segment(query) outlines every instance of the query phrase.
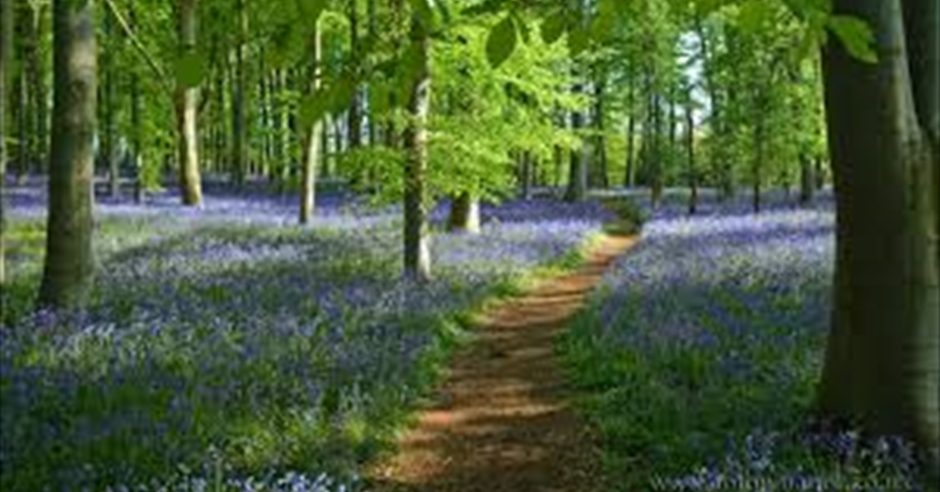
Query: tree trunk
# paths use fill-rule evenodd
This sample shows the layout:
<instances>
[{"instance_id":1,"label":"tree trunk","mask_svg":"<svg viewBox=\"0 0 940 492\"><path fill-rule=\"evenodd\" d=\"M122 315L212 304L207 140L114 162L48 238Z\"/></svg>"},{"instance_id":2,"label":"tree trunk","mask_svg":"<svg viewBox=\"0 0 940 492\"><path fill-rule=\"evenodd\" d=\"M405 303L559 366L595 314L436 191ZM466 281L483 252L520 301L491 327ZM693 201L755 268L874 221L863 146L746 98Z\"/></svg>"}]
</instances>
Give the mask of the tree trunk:
<instances>
[{"instance_id":1,"label":"tree trunk","mask_svg":"<svg viewBox=\"0 0 940 492\"><path fill-rule=\"evenodd\" d=\"M763 104L757 103L758 108L754 123L753 138L754 154L752 164L752 209L754 213L759 213L761 208L761 189L763 176L764 160L764 150L765 144L764 139Z\"/></svg>"},{"instance_id":2,"label":"tree trunk","mask_svg":"<svg viewBox=\"0 0 940 492\"><path fill-rule=\"evenodd\" d=\"M800 203L805 205L812 202L816 188L815 182L816 178L814 172L814 167L811 159L809 155L804 153L800 157L800 195L799 199Z\"/></svg>"},{"instance_id":3,"label":"tree trunk","mask_svg":"<svg viewBox=\"0 0 940 492\"><path fill-rule=\"evenodd\" d=\"M370 39L376 39L378 35L378 21L377 0L368 0L367 5L367 22L368 34ZM374 109L370 106L366 115L368 135L368 141L370 146L377 146L379 141L377 133L378 129L375 120L378 115L375 114ZM368 102L371 92L371 86L366 86L363 100Z\"/></svg>"},{"instance_id":4,"label":"tree trunk","mask_svg":"<svg viewBox=\"0 0 940 492\"><path fill-rule=\"evenodd\" d=\"M97 50L95 34L93 1L79 2L64 0L55 0L54 5L54 99L52 157L50 163L49 196L49 208L45 265L39 295L39 304L55 308L72 308L81 306L87 297L94 271L92 242L93 222L93 144L96 127L97 85Z\"/></svg>"},{"instance_id":5,"label":"tree trunk","mask_svg":"<svg viewBox=\"0 0 940 492\"><path fill-rule=\"evenodd\" d=\"M248 152L246 107L247 71L245 65L245 45L247 41L247 15L245 7L246 0L237 0L237 12L238 32L236 45L232 103L232 129L233 143L231 160L234 172L234 183L240 187L244 185L248 171Z\"/></svg>"},{"instance_id":6,"label":"tree trunk","mask_svg":"<svg viewBox=\"0 0 940 492\"><path fill-rule=\"evenodd\" d=\"M6 282L5 263L6 247L5 243L6 233L6 177L8 154L6 117L8 96L7 92L13 39L13 0L0 0L0 287ZM0 299L0 305L4 300Z\"/></svg>"},{"instance_id":7,"label":"tree trunk","mask_svg":"<svg viewBox=\"0 0 940 492\"><path fill-rule=\"evenodd\" d=\"M312 123L309 128L304 129L301 195L301 203L299 219L300 224L308 224L315 212L315 195L317 166L320 160L321 150L321 120ZM307 94L313 94L321 87L321 70L322 58L321 31L318 18L316 18L314 31L310 40L312 60L311 74L307 86Z\"/></svg>"},{"instance_id":8,"label":"tree trunk","mask_svg":"<svg viewBox=\"0 0 940 492\"><path fill-rule=\"evenodd\" d=\"M693 215L697 212L698 202L698 178L695 160L695 128L694 113L691 90L687 96L688 100L688 106L686 109L686 150L688 170L689 195L688 210L689 215Z\"/></svg>"},{"instance_id":9,"label":"tree trunk","mask_svg":"<svg viewBox=\"0 0 940 492\"><path fill-rule=\"evenodd\" d=\"M28 133L26 143L28 150L27 155L34 172L39 173L43 172L47 159L48 133L47 129L48 113L46 87L44 78L42 53L40 46L44 32L44 5L24 2L28 17L23 19L24 25L27 29L27 34L24 41L25 69L26 90L29 98L24 102L30 110L26 113Z\"/></svg>"},{"instance_id":10,"label":"tree trunk","mask_svg":"<svg viewBox=\"0 0 940 492\"><path fill-rule=\"evenodd\" d=\"M176 98L178 153L181 192L183 204L189 206L201 206L202 200L201 179L199 166L197 117L199 92L198 87L187 87L178 82ZM179 51L181 56L195 53L196 47L198 0L178 0Z\"/></svg>"},{"instance_id":11,"label":"tree trunk","mask_svg":"<svg viewBox=\"0 0 940 492\"><path fill-rule=\"evenodd\" d=\"M529 151L523 151L518 154L518 158L520 163L520 176L522 196L523 200L530 200L532 197L533 173L533 157Z\"/></svg>"},{"instance_id":12,"label":"tree trunk","mask_svg":"<svg viewBox=\"0 0 940 492\"><path fill-rule=\"evenodd\" d=\"M635 82L633 77L631 77L629 83L627 116L628 118L626 138L626 158L624 180L624 187L634 187L636 182L635 169L636 164L635 157L635 123L636 123L634 114L635 104Z\"/></svg>"},{"instance_id":13,"label":"tree trunk","mask_svg":"<svg viewBox=\"0 0 940 492\"><path fill-rule=\"evenodd\" d=\"M103 31L109 45L102 49L101 70L103 77L101 91L101 106L102 126L100 130L101 138L101 151L98 159L104 169L108 169L109 183L109 193L111 197L117 199L120 195L120 161L115 157L116 135L116 117L115 86L116 82L115 55L115 48L112 41L114 36L113 22L110 15L105 15L103 21Z\"/></svg>"},{"instance_id":14,"label":"tree trunk","mask_svg":"<svg viewBox=\"0 0 940 492\"><path fill-rule=\"evenodd\" d=\"M903 16L901 0L836 0L833 7L836 14L853 15L865 21L875 32L879 62L873 65L850 58L839 43L829 43L823 57L826 108L837 206L837 235L834 310L819 394L819 408L825 415L859 424L872 433L907 436L917 442L928 467L935 475L940 468L940 301L937 242L936 184L929 179L936 166L937 94L937 2L915 0L903 3L909 15ZM924 54L921 49L934 53L932 58L908 61ZM858 101L866 101L865 111L859 112Z\"/></svg>"},{"instance_id":15,"label":"tree trunk","mask_svg":"<svg viewBox=\"0 0 940 492\"><path fill-rule=\"evenodd\" d=\"M588 174L587 157L588 147L586 139L582 138L583 144L581 149L572 150L570 154L569 177L568 185L565 194L564 199L569 202L575 202L584 200L587 196L588 182ZM571 114L571 123L573 132L577 133L584 128L584 114L579 110L573 110ZM572 88L572 94L576 97L582 95L584 91L582 83L575 83Z\"/></svg>"},{"instance_id":16,"label":"tree trunk","mask_svg":"<svg viewBox=\"0 0 940 492\"><path fill-rule=\"evenodd\" d=\"M29 132L28 127L28 99L27 84L24 75L20 69L20 74L16 78L13 91L17 96L18 101L14 109L15 111L17 152L16 163L14 171L16 177L18 181L22 180L28 171L29 154L28 137ZM22 62L22 58L18 61Z\"/></svg>"},{"instance_id":17,"label":"tree trunk","mask_svg":"<svg viewBox=\"0 0 940 492\"><path fill-rule=\"evenodd\" d=\"M134 184L134 199L136 203L140 203L144 200L143 165L144 135L142 85L143 79L139 69L133 69L131 75L131 154ZM128 17L132 27L136 28L137 24L136 11L132 2L128 6Z\"/></svg>"},{"instance_id":18,"label":"tree trunk","mask_svg":"<svg viewBox=\"0 0 940 492\"><path fill-rule=\"evenodd\" d=\"M594 117L593 126L596 133L594 140L594 154L595 158L592 164L591 168L593 179L592 186L599 187L605 189L609 187L607 155L606 148L605 125L605 114L604 95L606 84L606 74L600 70L595 70L594 101Z\"/></svg>"},{"instance_id":19,"label":"tree trunk","mask_svg":"<svg viewBox=\"0 0 940 492\"><path fill-rule=\"evenodd\" d=\"M480 207L479 200L474 197L470 192L464 192L452 197L451 206L448 222L448 230L456 232L462 232L476 234L480 232Z\"/></svg>"},{"instance_id":20,"label":"tree trunk","mask_svg":"<svg viewBox=\"0 0 940 492\"><path fill-rule=\"evenodd\" d=\"M427 282L431 277L431 265L427 211L425 200L427 158L428 154L427 142L428 138L427 125L431 99L431 78L430 69L431 41L428 27L424 25L417 15L413 15L411 23L410 40L420 57L410 94L408 105L410 119L405 131L404 140L407 154L404 181L404 269L406 277L421 282Z\"/></svg>"},{"instance_id":21,"label":"tree trunk","mask_svg":"<svg viewBox=\"0 0 940 492\"><path fill-rule=\"evenodd\" d=\"M349 149L354 149L359 148L362 144L362 110L361 106L362 100L360 87L358 85L354 90L352 100L347 114L348 120L349 142ZM350 54L353 73L358 73L360 60L359 29L358 30L359 23L358 0L348 0L348 13L350 33Z\"/></svg>"},{"instance_id":22,"label":"tree trunk","mask_svg":"<svg viewBox=\"0 0 940 492\"><path fill-rule=\"evenodd\" d=\"M660 206L663 193L662 166L662 146L661 135L662 111L660 97L655 91L651 96L650 109L650 143L647 154L649 159L651 197L651 207L655 210Z\"/></svg>"}]
</instances>

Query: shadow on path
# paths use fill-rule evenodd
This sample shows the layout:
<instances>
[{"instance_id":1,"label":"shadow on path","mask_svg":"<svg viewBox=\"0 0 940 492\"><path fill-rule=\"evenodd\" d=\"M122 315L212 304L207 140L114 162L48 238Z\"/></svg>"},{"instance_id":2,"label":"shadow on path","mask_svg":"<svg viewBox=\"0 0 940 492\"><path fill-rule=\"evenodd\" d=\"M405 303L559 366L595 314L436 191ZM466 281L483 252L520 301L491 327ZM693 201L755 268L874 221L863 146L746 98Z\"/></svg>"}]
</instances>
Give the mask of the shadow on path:
<instances>
[{"instance_id":1,"label":"shadow on path","mask_svg":"<svg viewBox=\"0 0 940 492\"><path fill-rule=\"evenodd\" d=\"M419 413L416 425L399 440L399 454L379 466L371 473L376 490L387 492L503 492L588 492L603 489L598 452L593 438L570 406L563 370L554 355L554 342L613 260L628 250L636 241L630 237L605 236L588 252L585 263L575 272L548 280L523 297L508 301L490 310L480 321L479 340L456 355L449 379L441 389L437 404Z\"/></svg>"}]
</instances>

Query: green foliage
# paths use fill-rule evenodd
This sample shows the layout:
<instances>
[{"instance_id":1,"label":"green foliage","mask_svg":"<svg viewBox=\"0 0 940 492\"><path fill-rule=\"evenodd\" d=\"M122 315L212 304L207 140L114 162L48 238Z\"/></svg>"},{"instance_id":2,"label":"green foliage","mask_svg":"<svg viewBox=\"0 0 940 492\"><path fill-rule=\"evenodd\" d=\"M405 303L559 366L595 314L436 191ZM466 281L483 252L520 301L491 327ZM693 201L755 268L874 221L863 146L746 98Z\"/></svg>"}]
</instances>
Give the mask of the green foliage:
<instances>
[{"instance_id":1,"label":"green foliage","mask_svg":"<svg viewBox=\"0 0 940 492\"><path fill-rule=\"evenodd\" d=\"M517 34L514 20L511 15L507 15L504 19L497 23L490 31L486 46L486 52L488 60L493 67L497 68L505 62L514 51L517 40Z\"/></svg>"},{"instance_id":2,"label":"green foliage","mask_svg":"<svg viewBox=\"0 0 940 492\"><path fill-rule=\"evenodd\" d=\"M831 15L828 20L828 26L836 35L852 56L869 63L877 63L877 54L873 48L874 42L874 35L870 27L862 20L850 16L836 15Z\"/></svg>"},{"instance_id":3,"label":"green foliage","mask_svg":"<svg viewBox=\"0 0 940 492\"><path fill-rule=\"evenodd\" d=\"M200 85L205 77L205 70L202 57L197 53L188 51L180 56L177 60L175 66L176 79L179 85L185 87L196 87Z\"/></svg>"}]
</instances>

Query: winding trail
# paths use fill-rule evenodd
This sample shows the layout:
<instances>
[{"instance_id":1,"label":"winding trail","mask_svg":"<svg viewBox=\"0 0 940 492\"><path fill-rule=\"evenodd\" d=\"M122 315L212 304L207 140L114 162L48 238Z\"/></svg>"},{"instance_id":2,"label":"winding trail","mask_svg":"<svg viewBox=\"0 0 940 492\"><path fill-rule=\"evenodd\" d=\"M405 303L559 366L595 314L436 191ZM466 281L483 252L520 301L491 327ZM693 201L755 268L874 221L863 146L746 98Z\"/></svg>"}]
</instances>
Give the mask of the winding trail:
<instances>
[{"instance_id":1,"label":"winding trail","mask_svg":"<svg viewBox=\"0 0 940 492\"><path fill-rule=\"evenodd\" d=\"M420 412L415 426L400 439L398 455L377 466L371 474L377 490L388 492L587 492L603 490L598 455L594 439L572 409L563 371L554 354L554 342L597 284L610 263L635 243L635 238L605 235L587 253L583 265L572 273L547 280L523 297L509 300L488 311L480 320L477 341L455 355L450 376L439 392L439 398L433 406Z\"/></svg>"}]
</instances>

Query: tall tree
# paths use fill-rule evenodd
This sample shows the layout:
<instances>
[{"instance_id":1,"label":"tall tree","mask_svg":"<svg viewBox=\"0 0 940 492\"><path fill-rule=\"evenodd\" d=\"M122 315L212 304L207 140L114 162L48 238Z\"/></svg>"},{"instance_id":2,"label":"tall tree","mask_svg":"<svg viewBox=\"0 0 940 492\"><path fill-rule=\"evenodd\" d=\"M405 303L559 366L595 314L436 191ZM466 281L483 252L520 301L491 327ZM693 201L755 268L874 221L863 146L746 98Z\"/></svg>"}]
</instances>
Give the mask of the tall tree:
<instances>
[{"instance_id":1,"label":"tall tree","mask_svg":"<svg viewBox=\"0 0 940 492\"><path fill-rule=\"evenodd\" d=\"M116 82L117 68L115 35L112 15L105 15L103 19L103 31L105 40L103 44L99 66L101 74L100 98L101 121L99 163L108 171L109 179L109 194L116 199L120 194L120 162L116 155L117 135L117 119Z\"/></svg>"},{"instance_id":2,"label":"tall tree","mask_svg":"<svg viewBox=\"0 0 940 492\"><path fill-rule=\"evenodd\" d=\"M303 129L303 152L301 202L299 221L302 225L308 223L314 213L315 205L315 194L317 166L320 160L322 139L321 134L322 118L311 123L309 127ZM320 23L318 18L314 23L313 32L310 39L310 48L312 57L311 72L306 90L308 97L314 96L321 86L322 68L322 52Z\"/></svg>"},{"instance_id":3,"label":"tall tree","mask_svg":"<svg viewBox=\"0 0 940 492\"><path fill-rule=\"evenodd\" d=\"M686 98L685 118L686 144L687 175L689 189L688 214L693 215L697 212L699 191L698 188L698 171L696 167L695 156L695 121L694 114L695 102L692 93L692 87L687 87Z\"/></svg>"},{"instance_id":4,"label":"tall tree","mask_svg":"<svg viewBox=\"0 0 940 492\"><path fill-rule=\"evenodd\" d=\"M422 19L418 13L413 13L409 38L417 60L407 107L410 117L403 137L406 153L404 184L404 269L406 277L422 282L429 280L431 276L431 263L429 241L428 214L426 200L426 178L428 155L428 132L427 128L431 97L431 76L430 69L431 47L430 26L426 25L427 19Z\"/></svg>"},{"instance_id":5,"label":"tall tree","mask_svg":"<svg viewBox=\"0 0 940 492\"><path fill-rule=\"evenodd\" d=\"M855 16L868 23L874 33L878 62L870 64L853 57L838 43L829 43L824 51L823 66L829 140L836 195L837 219L837 242L834 304L831 328L819 395L820 408L827 415L856 422L875 433L908 435L919 444L934 472L940 470L940 273L938 266L937 177L940 114L938 73L940 69L940 14L936 0L833 0L834 14Z\"/></svg>"},{"instance_id":6,"label":"tall tree","mask_svg":"<svg viewBox=\"0 0 940 492\"><path fill-rule=\"evenodd\" d=\"M623 186L630 187L635 186L636 179L635 139L636 127L635 106L635 97L636 87L635 77L631 76L629 79L627 106L626 110L628 119L626 133L626 157L624 179Z\"/></svg>"},{"instance_id":7,"label":"tall tree","mask_svg":"<svg viewBox=\"0 0 940 492\"><path fill-rule=\"evenodd\" d=\"M349 107L348 114L349 149L356 149L362 145L362 129L363 119L361 87L357 86L353 93L352 100ZM348 0L348 12L350 44L350 62L352 65L352 71L357 72L360 70L362 61L359 34L359 28L360 18L358 6L358 0Z\"/></svg>"},{"instance_id":8,"label":"tall tree","mask_svg":"<svg viewBox=\"0 0 940 492\"><path fill-rule=\"evenodd\" d=\"M93 221L92 213L93 199L94 136L96 131L97 87L97 48L96 44L93 0L55 0L53 16L54 30L54 91L53 132L49 187L49 207L45 264L39 296L40 304L58 308L69 308L80 306L86 298L94 271L92 243Z\"/></svg>"},{"instance_id":9,"label":"tall tree","mask_svg":"<svg viewBox=\"0 0 940 492\"><path fill-rule=\"evenodd\" d=\"M235 57L232 104L232 133L233 141L231 161L234 173L235 183L240 186L244 184L248 169L248 131L246 111L247 106L246 95L248 82L247 77L245 49L248 36L248 17L246 9L246 0L236 0L236 20L238 24Z\"/></svg>"},{"instance_id":10,"label":"tall tree","mask_svg":"<svg viewBox=\"0 0 940 492\"><path fill-rule=\"evenodd\" d=\"M7 145L7 133L6 120L8 96L7 92L13 37L13 0L0 0L0 285L4 284L6 279L5 266L6 208L5 199L6 175L8 154Z\"/></svg>"},{"instance_id":11,"label":"tall tree","mask_svg":"<svg viewBox=\"0 0 940 492\"><path fill-rule=\"evenodd\" d=\"M201 206L202 196L198 148L199 142L197 120L199 93L198 69L193 68L198 64L198 56L196 52L198 12L198 0L178 0L177 9L177 18L179 54L179 65L177 74L176 105L178 160L181 193L183 204L189 206Z\"/></svg>"}]
</instances>

